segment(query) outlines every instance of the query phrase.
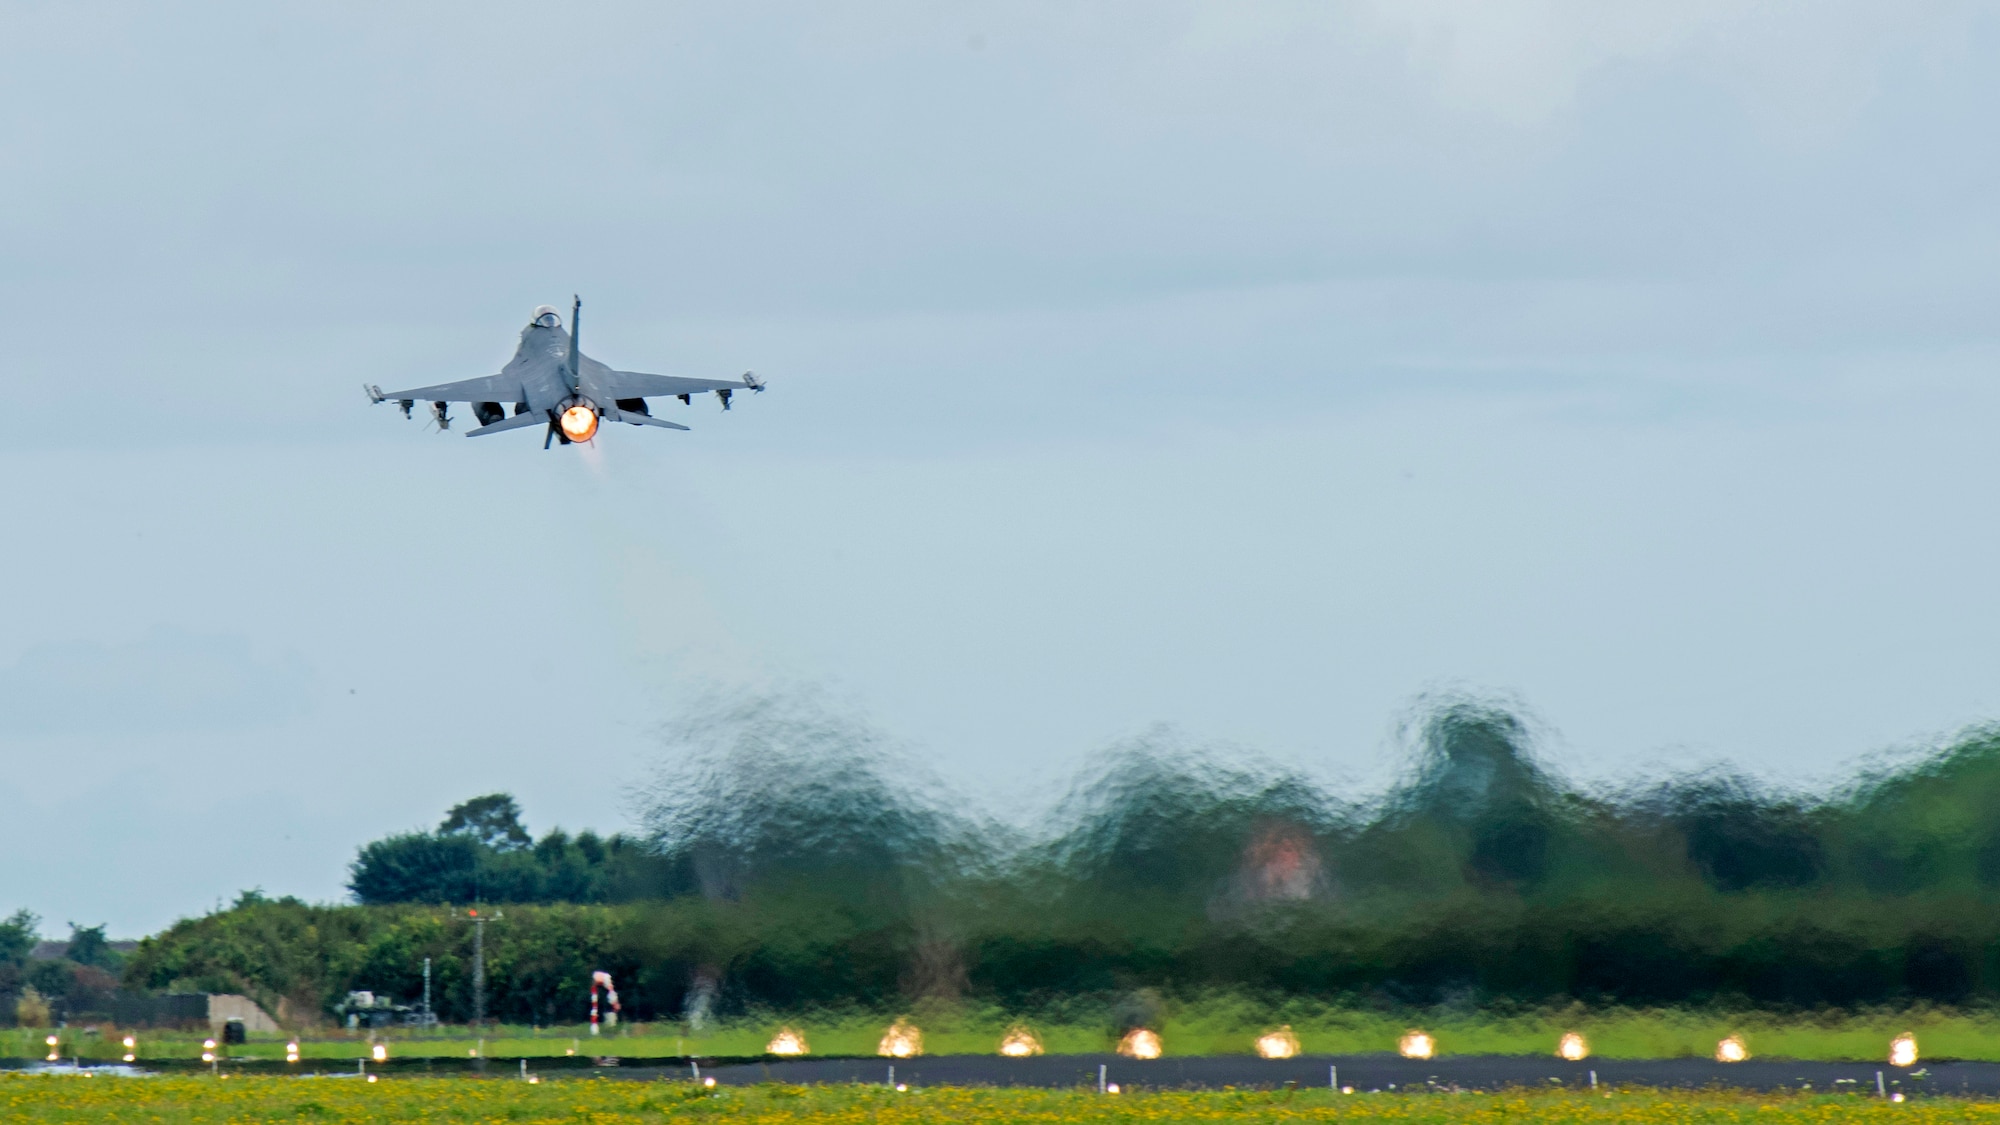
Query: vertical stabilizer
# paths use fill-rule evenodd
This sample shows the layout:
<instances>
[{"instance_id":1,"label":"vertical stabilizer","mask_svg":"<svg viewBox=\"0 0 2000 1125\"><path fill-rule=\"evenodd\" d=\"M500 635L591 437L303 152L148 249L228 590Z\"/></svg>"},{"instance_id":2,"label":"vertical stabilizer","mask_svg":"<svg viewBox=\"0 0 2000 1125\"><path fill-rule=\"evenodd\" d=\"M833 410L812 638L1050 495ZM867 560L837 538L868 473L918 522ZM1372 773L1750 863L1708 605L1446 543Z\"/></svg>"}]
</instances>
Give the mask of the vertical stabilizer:
<instances>
[{"instance_id":1,"label":"vertical stabilizer","mask_svg":"<svg viewBox=\"0 0 2000 1125\"><path fill-rule=\"evenodd\" d=\"M580 296L573 295L573 309L570 324L568 362L569 383L574 388L580 384L580 351L579 344L580 322Z\"/></svg>"}]
</instances>

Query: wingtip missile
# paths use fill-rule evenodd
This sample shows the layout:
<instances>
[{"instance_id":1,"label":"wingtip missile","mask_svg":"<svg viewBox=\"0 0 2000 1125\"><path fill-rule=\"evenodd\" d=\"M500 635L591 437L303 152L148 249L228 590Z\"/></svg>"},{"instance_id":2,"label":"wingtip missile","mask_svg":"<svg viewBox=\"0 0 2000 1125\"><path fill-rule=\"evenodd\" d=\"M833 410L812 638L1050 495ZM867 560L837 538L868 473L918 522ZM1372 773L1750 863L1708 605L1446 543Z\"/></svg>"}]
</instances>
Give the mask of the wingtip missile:
<instances>
[{"instance_id":1,"label":"wingtip missile","mask_svg":"<svg viewBox=\"0 0 2000 1125\"><path fill-rule=\"evenodd\" d=\"M378 385L363 383L363 389L372 404L379 404L386 400Z\"/></svg>"}]
</instances>

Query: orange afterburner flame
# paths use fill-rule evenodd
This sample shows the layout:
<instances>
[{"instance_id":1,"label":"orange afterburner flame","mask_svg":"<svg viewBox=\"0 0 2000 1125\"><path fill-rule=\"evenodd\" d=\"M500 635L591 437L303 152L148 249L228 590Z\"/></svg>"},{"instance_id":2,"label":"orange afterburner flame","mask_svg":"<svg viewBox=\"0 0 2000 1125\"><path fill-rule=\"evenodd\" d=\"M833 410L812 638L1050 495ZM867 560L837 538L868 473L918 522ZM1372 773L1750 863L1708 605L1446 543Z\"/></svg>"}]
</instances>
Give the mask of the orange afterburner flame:
<instances>
[{"instance_id":1,"label":"orange afterburner flame","mask_svg":"<svg viewBox=\"0 0 2000 1125\"><path fill-rule=\"evenodd\" d=\"M1744 1061L1750 1057L1746 1042L1738 1035L1732 1034L1718 1042L1715 1054L1716 1061L1730 1063Z\"/></svg>"},{"instance_id":2,"label":"orange afterburner flame","mask_svg":"<svg viewBox=\"0 0 2000 1125\"><path fill-rule=\"evenodd\" d=\"M560 425L564 434L573 442L582 442L590 440L597 430L598 420L596 413L592 408L579 404L565 409L560 417Z\"/></svg>"},{"instance_id":3,"label":"orange afterburner flame","mask_svg":"<svg viewBox=\"0 0 2000 1125\"><path fill-rule=\"evenodd\" d=\"M1010 1057L1025 1057L1043 1054L1043 1046L1039 1039L1027 1028L1018 1026L1009 1030L999 1046L999 1054Z\"/></svg>"},{"instance_id":4,"label":"orange afterburner flame","mask_svg":"<svg viewBox=\"0 0 2000 1125\"><path fill-rule=\"evenodd\" d=\"M1568 1032L1561 1037L1557 1049L1558 1056L1568 1061L1581 1061L1590 1054L1586 1039L1581 1034L1574 1032Z\"/></svg>"},{"instance_id":5,"label":"orange afterburner flame","mask_svg":"<svg viewBox=\"0 0 2000 1125\"><path fill-rule=\"evenodd\" d=\"M809 1053L809 1048L806 1040L802 1033L790 1027L782 1027L767 1045L767 1052L774 1055L787 1056L805 1055Z\"/></svg>"},{"instance_id":6,"label":"orange afterburner flame","mask_svg":"<svg viewBox=\"0 0 2000 1125\"><path fill-rule=\"evenodd\" d=\"M1117 1048L1118 1053L1126 1057L1138 1059L1156 1059L1161 1056L1163 1048L1161 1038L1156 1032L1143 1028L1138 1028L1127 1033L1121 1040Z\"/></svg>"},{"instance_id":7,"label":"orange afterburner flame","mask_svg":"<svg viewBox=\"0 0 2000 1125\"><path fill-rule=\"evenodd\" d=\"M906 1058L918 1056L923 1053L921 1030L899 1018L885 1032L878 1044L878 1054L885 1057Z\"/></svg>"},{"instance_id":8,"label":"orange afterburner flame","mask_svg":"<svg viewBox=\"0 0 2000 1125\"><path fill-rule=\"evenodd\" d=\"M1261 1057L1268 1059L1288 1059L1297 1055L1300 1050L1299 1040L1290 1027L1287 1025L1261 1035L1255 1042L1256 1050Z\"/></svg>"},{"instance_id":9,"label":"orange afterburner flame","mask_svg":"<svg viewBox=\"0 0 2000 1125\"><path fill-rule=\"evenodd\" d=\"M1918 1060L1918 1048L1915 1036L1911 1033L1906 1032L1893 1039L1890 1046L1889 1061L1892 1066L1907 1067L1914 1065Z\"/></svg>"},{"instance_id":10,"label":"orange afterburner flame","mask_svg":"<svg viewBox=\"0 0 2000 1125\"><path fill-rule=\"evenodd\" d=\"M1413 1029L1405 1033L1399 1041L1398 1050L1403 1057L1418 1059L1428 1059L1434 1057L1436 1046L1434 1038L1425 1032Z\"/></svg>"}]
</instances>

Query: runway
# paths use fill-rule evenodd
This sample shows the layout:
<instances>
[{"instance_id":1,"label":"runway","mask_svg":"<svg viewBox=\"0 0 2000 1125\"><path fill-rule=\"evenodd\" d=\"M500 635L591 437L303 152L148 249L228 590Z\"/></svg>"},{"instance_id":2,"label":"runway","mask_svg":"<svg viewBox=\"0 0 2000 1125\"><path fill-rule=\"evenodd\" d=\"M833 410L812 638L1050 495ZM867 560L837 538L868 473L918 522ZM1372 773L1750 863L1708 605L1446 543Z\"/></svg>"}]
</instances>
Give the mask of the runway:
<instances>
[{"instance_id":1,"label":"runway","mask_svg":"<svg viewBox=\"0 0 2000 1125\"><path fill-rule=\"evenodd\" d=\"M771 1081L796 1083L891 1082L916 1086L1097 1087L1100 1078L1123 1089L1329 1087L1335 1083L1358 1094L1423 1089L1497 1090L1512 1087L1614 1088L1626 1087L1865 1091L1893 1093L2000 1097L2000 1062L1937 1062L1904 1069L1881 1063L1755 1059L1729 1064L1700 1059L1566 1061L1528 1056L1456 1056L1419 1061L1394 1055L1308 1056L1285 1060L1266 1060L1248 1056L1172 1057L1144 1062L1110 1054L1012 1058L993 1056L942 1056L890 1061L881 1059L809 1059L736 1062L700 1067L703 1075L729 1085ZM637 1074L630 1062L612 1073Z\"/></svg>"},{"instance_id":2,"label":"runway","mask_svg":"<svg viewBox=\"0 0 2000 1125\"><path fill-rule=\"evenodd\" d=\"M549 1079L592 1077L641 1081L712 1079L725 1086L773 1082L808 1084L844 1083L1096 1089L1101 1079L1126 1091L1197 1088L1327 1088L1335 1084L1358 1095L1429 1090L1495 1091L1510 1088L1616 1089L1626 1087L1797 1090L2000 1098L2000 1062L1928 1061L1906 1070L1880 1062L1824 1062L1764 1058L1726 1064L1704 1059L1592 1059L1572 1063L1551 1057L1486 1055L1417 1060L1391 1055L1306 1056L1282 1061L1246 1056L1171 1057L1149 1061L1099 1054L1009 1058L988 1055L934 1056L897 1060L877 1058L727 1059L572 1057L399 1057L380 1063L318 1057L291 1064L273 1060L227 1059L218 1064L226 1073L342 1077L460 1076L501 1080L537 1075ZM83 1070L99 1072L208 1073L211 1067L193 1060L148 1060L132 1068L87 1063ZM70 1073L72 1064L0 1059L0 1069Z\"/></svg>"}]
</instances>

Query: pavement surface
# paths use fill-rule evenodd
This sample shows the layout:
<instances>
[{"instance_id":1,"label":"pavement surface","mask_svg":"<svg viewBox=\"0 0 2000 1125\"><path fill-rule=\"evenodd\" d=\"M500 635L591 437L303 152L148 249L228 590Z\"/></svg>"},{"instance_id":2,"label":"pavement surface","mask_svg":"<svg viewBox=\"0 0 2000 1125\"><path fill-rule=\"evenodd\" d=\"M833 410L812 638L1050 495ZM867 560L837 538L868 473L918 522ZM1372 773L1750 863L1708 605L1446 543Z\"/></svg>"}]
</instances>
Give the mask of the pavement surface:
<instances>
[{"instance_id":1,"label":"pavement surface","mask_svg":"<svg viewBox=\"0 0 2000 1125\"><path fill-rule=\"evenodd\" d=\"M850 1083L1096 1089L1101 1079L1124 1089L1338 1087L1359 1093L1417 1090L1623 1087L1818 1090L2000 1098L2000 1062L1937 1061L1901 1069L1882 1063L1753 1059L1731 1065L1702 1059L1592 1059L1574 1063L1540 1056L1449 1056L1428 1061L1394 1055L1308 1056L1278 1061L1245 1056L1170 1057L1146 1062L1109 1054L1007 1058L996 1056L933 1056L893 1061L879 1058L699 1059L544 1057L520 1059L399 1058L365 1065L366 1072L388 1076L457 1074L509 1080L533 1073L551 1078L594 1076L642 1081L712 1078L720 1085ZM364 1067L354 1060L309 1059L299 1064L235 1058L219 1065L230 1073L361 1077ZM206 1073L210 1068L194 1061L146 1061L138 1066L153 1073ZM48 1064L31 1060L0 1060L0 1068L60 1073L76 1072L75 1063ZM82 1070L110 1073L133 1069L85 1064Z\"/></svg>"},{"instance_id":2,"label":"pavement surface","mask_svg":"<svg viewBox=\"0 0 2000 1125\"><path fill-rule=\"evenodd\" d=\"M1175 1057L1141 1062L1112 1054L1018 1058L991 1056L938 1056L904 1060L822 1059L774 1060L701 1067L701 1073L723 1085L775 1081L805 1084L855 1082L966 1086L1097 1087L1100 1077L1125 1089L1325 1087L1335 1084L1359 1092L1423 1089L1497 1090L1512 1087L1620 1087L1863 1090L1891 1093L2000 1097L2000 1062L1932 1062L1906 1069L1880 1064L1755 1059L1729 1064L1697 1059L1566 1061L1528 1056L1453 1056L1431 1060L1406 1059L1396 1055L1309 1056L1273 1061L1247 1056ZM692 1067L676 1072L692 1077Z\"/></svg>"}]
</instances>

